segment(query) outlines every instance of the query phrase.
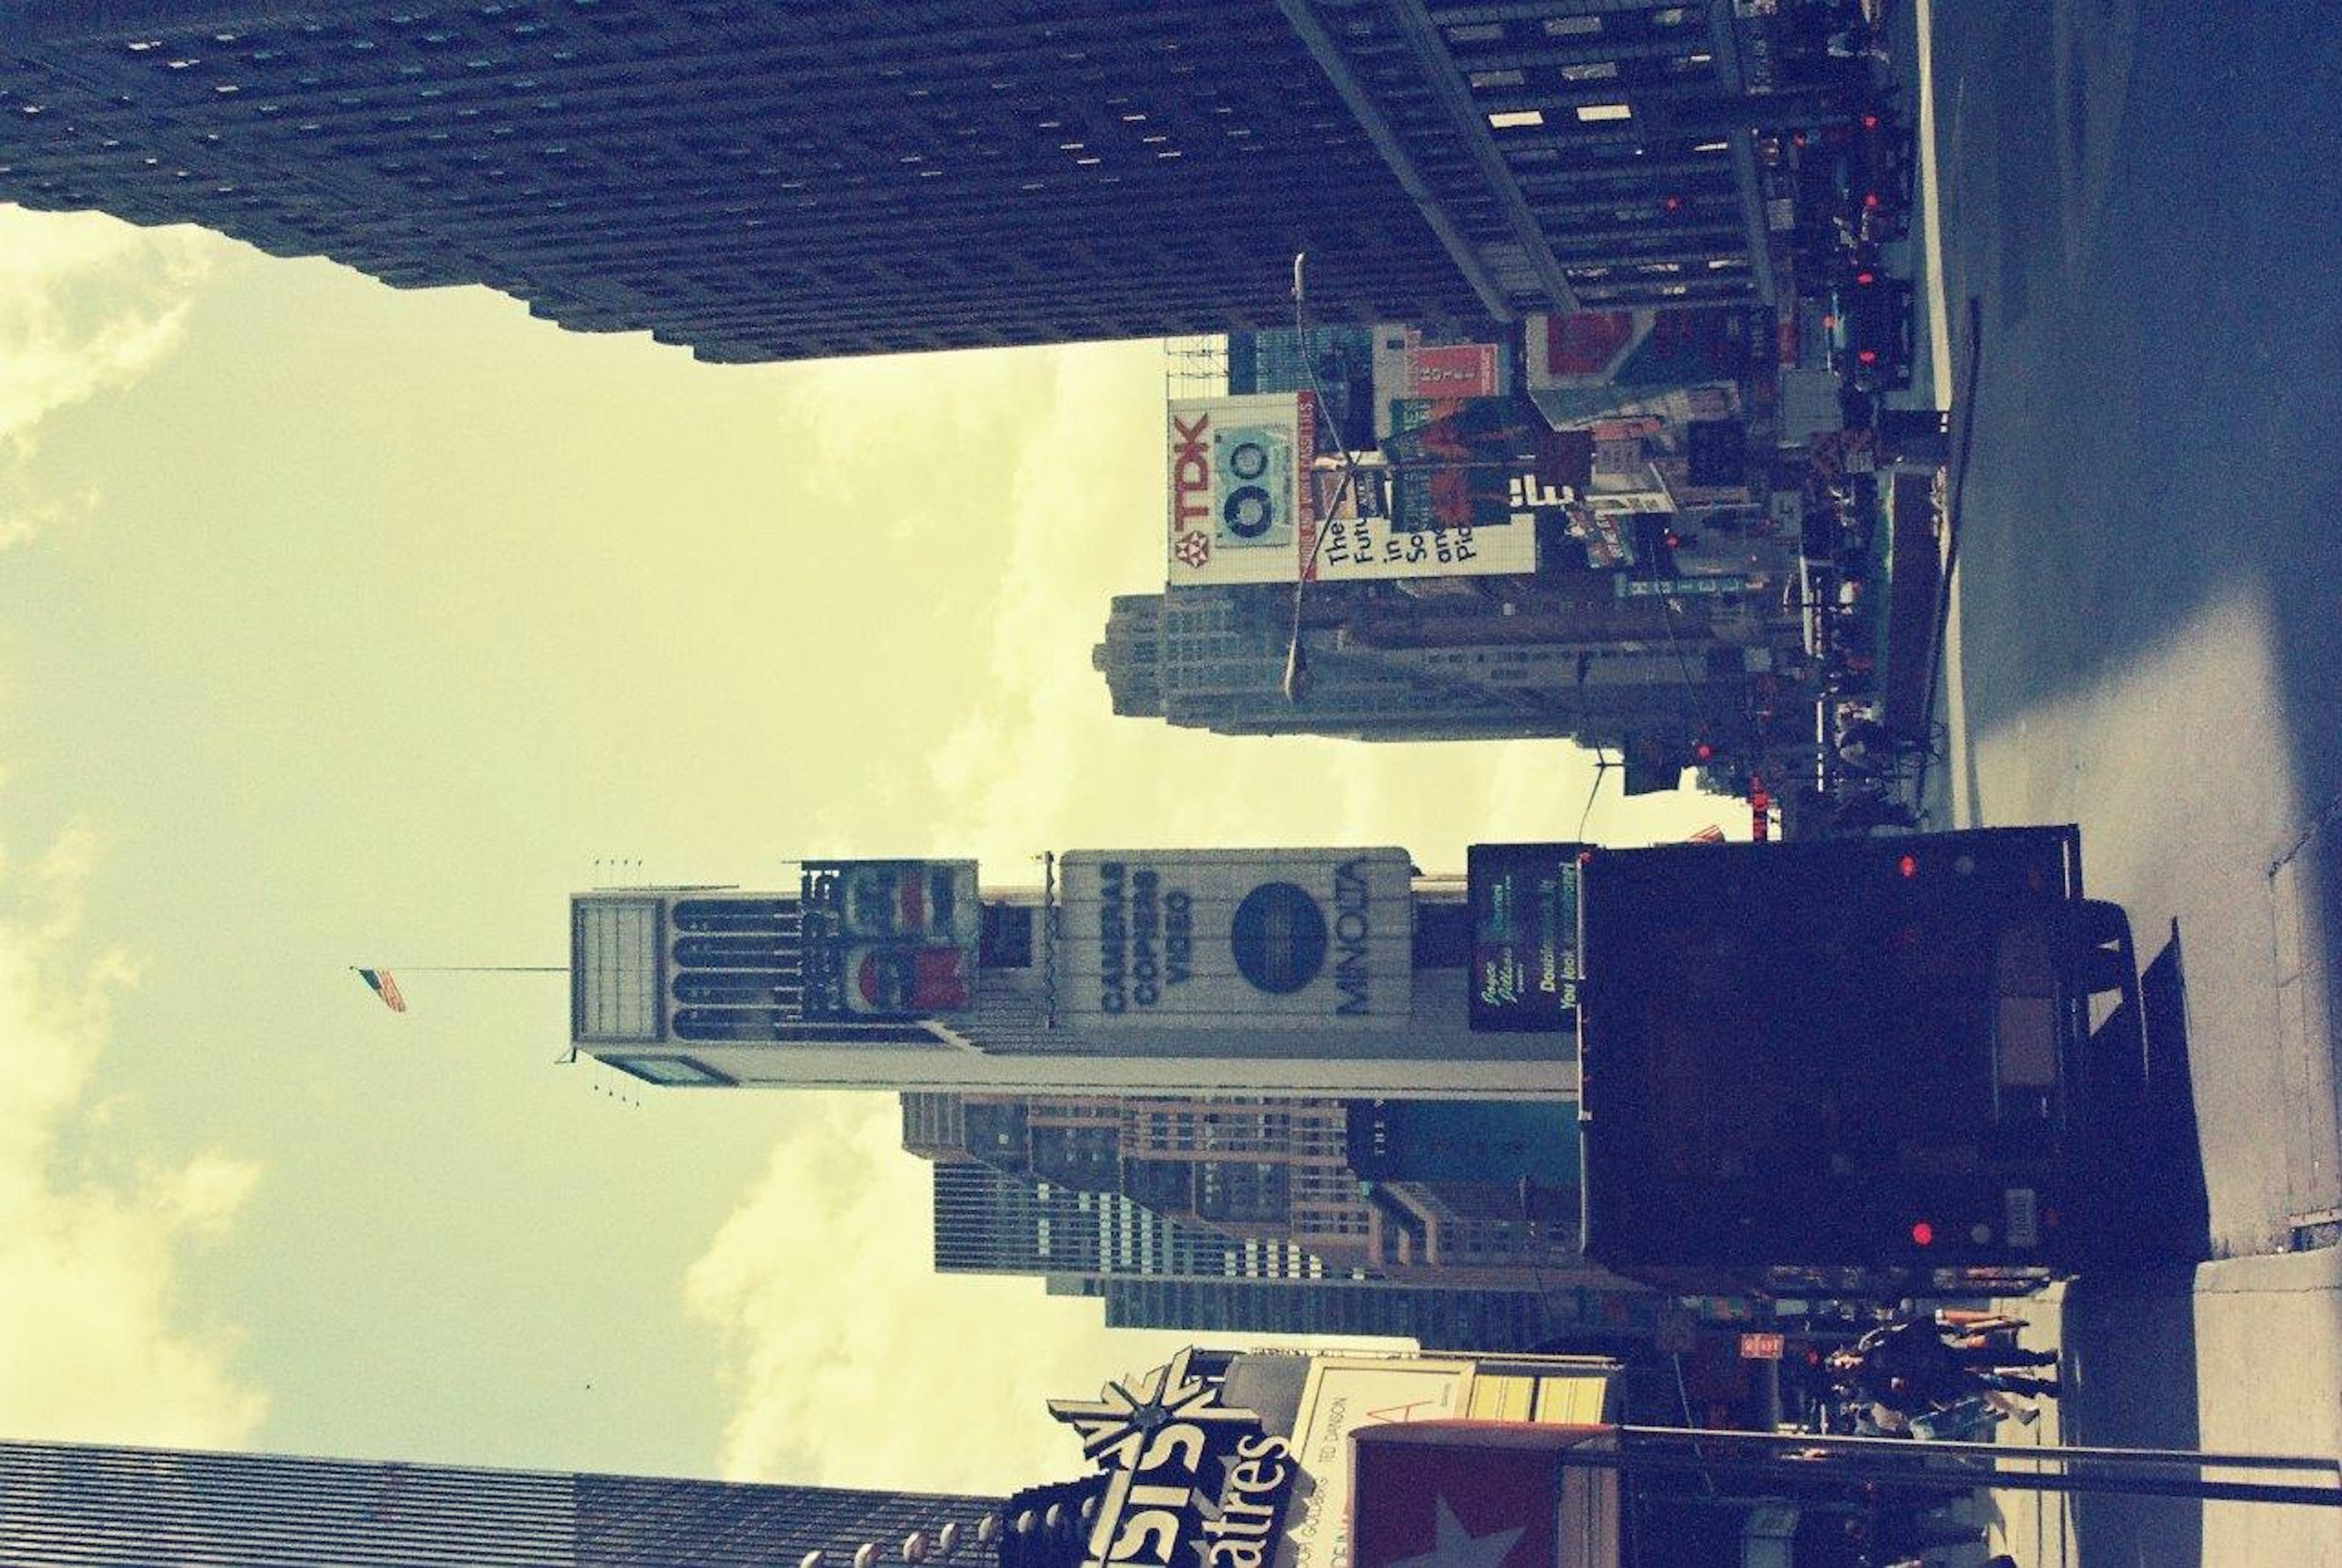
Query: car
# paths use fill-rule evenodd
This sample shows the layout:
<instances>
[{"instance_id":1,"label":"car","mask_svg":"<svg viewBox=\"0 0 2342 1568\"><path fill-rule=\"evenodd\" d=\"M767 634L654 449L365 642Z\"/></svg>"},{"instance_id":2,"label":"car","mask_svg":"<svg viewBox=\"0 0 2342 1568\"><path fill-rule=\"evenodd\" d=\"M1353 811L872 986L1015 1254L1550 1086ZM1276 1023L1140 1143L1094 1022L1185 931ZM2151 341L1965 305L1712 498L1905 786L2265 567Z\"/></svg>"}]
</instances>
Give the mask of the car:
<instances>
[{"instance_id":1,"label":"car","mask_svg":"<svg viewBox=\"0 0 2342 1568\"><path fill-rule=\"evenodd\" d=\"M1863 246L1849 254L1831 281L1827 295L1830 365L1844 376L1847 386L1867 394L1908 387L1913 356L1913 298L1909 283L1890 275L1877 257L1876 246Z\"/></svg>"}]
</instances>

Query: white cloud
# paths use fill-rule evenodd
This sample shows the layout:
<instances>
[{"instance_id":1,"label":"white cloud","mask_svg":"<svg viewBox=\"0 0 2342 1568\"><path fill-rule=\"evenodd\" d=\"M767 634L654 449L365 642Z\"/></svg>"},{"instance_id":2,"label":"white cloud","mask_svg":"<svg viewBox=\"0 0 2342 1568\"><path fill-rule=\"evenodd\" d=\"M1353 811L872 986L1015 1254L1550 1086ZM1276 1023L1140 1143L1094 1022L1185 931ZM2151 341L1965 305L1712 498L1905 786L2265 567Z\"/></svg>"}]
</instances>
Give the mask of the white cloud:
<instances>
[{"instance_id":1,"label":"white cloud","mask_svg":"<svg viewBox=\"0 0 2342 1568\"><path fill-rule=\"evenodd\" d=\"M222 253L225 241L194 229L145 230L95 214L50 215L0 205L0 549L20 542L56 521L94 509L94 494L40 494L33 488L28 465L40 424L56 411L135 382L168 354L184 336L194 286Z\"/></svg>"},{"instance_id":2,"label":"white cloud","mask_svg":"<svg viewBox=\"0 0 2342 1568\"><path fill-rule=\"evenodd\" d=\"M179 1164L122 1173L64 1153L72 1134L102 1126L105 1107L84 1110L106 1034L113 995L135 980L131 962L117 950L85 954L80 940L81 893L94 844L86 829L74 828L23 874L0 886L0 1080L9 1090L0 1100L0 1433L23 1437L226 1446L248 1440L265 1414L265 1398L235 1374L234 1336L215 1327L188 1326L176 1287L180 1259L192 1243L223 1236L258 1178L256 1165L213 1152Z\"/></svg>"},{"instance_id":3,"label":"white cloud","mask_svg":"<svg viewBox=\"0 0 2342 1568\"><path fill-rule=\"evenodd\" d=\"M689 1273L685 1292L692 1314L718 1330L736 1407L724 1442L721 1468L727 1478L996 1493L1080 1473L1079 1446L1042 1412L1045 1397L1090 1393L1107 1377L1159 1363L1191 1336L1106 1329L1097 1302L1048 1296L1032 1277L938 1276L932 1270L931 1166L900 1149L898 1112L892 1095L807 1095L811 1123L776 1148L766 1171Z\"/></svg>"}]
</instances>

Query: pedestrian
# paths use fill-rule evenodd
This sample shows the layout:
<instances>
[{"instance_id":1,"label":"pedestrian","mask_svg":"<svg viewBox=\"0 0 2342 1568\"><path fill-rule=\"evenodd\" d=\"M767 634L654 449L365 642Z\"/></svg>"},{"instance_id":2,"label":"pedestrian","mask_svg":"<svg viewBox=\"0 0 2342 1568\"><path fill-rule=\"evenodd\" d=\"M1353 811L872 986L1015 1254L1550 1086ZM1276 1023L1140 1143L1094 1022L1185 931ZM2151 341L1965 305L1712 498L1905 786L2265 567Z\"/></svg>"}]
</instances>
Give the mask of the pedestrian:
<instances>
[{"instance_id":1,"label":"pedestrian","mask_svg":"<svg viewBox=\"0 0 2342 1568\"><path fill-rule=\"evenodd\" d=\"M2059 1393L2058 1381L2006 1369L2053 1366L2058 1359L2055 1352L2029 1352L2002 1342L2002 1334L1967 1334L1947 1339L1953 1327L1929 1316L1899 1318L1865 1334L1854 1351L1853 1382L1858 1392L1909 1418L1984 1393L2046 1394L2054 1397Z\"/></svg>"}]
</instances>

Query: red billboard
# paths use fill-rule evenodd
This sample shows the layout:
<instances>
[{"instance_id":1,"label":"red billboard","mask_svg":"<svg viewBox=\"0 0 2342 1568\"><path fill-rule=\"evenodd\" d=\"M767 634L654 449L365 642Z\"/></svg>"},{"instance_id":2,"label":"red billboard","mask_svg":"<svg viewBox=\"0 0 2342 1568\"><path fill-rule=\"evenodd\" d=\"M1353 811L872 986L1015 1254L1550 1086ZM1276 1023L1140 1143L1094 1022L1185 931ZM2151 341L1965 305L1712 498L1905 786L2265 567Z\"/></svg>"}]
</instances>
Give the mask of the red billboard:
<instances>
[{"instance_id":1,"label":"red billboard","mask_svg":"<svg viewBox=\"0 0 2342 1568\"><path fill-rule=\"evenodd\" d=\"M1401 1568L1407 1564L1470 1563L1474 1568L1612 1568L1618 1561L1617 1473L1563 1463L1569 1449L1613 1443L1609 1428L1505 1422L1433 1420L1362 1426L1354 1431L1349 1568Z\"/></svg>"}]
</instances>

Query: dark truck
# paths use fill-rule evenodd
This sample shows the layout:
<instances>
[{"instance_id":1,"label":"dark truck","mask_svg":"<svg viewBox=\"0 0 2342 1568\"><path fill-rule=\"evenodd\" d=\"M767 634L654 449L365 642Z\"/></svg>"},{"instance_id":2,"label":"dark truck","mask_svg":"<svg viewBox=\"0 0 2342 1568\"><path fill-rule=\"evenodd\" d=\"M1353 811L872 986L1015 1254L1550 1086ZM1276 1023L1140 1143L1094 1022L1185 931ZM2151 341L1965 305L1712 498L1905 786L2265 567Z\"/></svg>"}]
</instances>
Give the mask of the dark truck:
<instances>
[{"instance_id":1,"label":"dark truck","mask_svg":"<svg viewBox=\"0 0 2342 1568\"><path fill-rule=\"evenodd\" d=\"M2103 1128L2096 1086L2137 1072L2142 1053L2136 962L2124 911L2083 896L2077 829L2027 827L1861 840L1666 846L1588 853L1580 867L1581 1141L1586 1254L1620 1272L1671 1285L1723 1280L1817 1291L2018 1284L2075 1271L2112 1234L2107 1163L2090 1158Z\"/></svg>"}]
</instances>

